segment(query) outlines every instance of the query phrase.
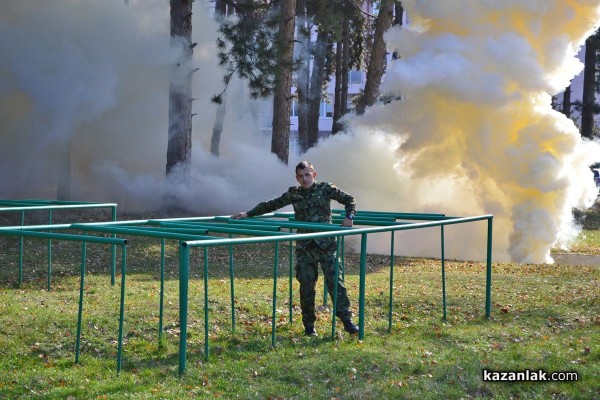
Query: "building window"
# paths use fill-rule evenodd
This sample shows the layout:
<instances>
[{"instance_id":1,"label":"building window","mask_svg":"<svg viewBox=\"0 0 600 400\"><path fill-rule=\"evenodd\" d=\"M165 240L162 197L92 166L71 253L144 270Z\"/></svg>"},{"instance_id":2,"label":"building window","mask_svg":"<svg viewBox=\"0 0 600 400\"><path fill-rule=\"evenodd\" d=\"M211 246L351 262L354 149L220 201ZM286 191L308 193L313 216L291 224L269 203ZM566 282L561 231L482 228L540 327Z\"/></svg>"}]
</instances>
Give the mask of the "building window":
<instances>
[{"instance_id":1,"label":"building window","mask_svg":"<svg viewBox=\"0 0 600 400\"><path fill-rule=\"evenodd\" d=\"M272 109L272 102L266 101L260 101L259 108L258 116L259 120L259 129L264 130L272 129L272 122L273 118Z\"/></svg>"},{"instance_id":2,"label":"building window","mask_svg":"<svg viewBox=\"0 0 600 400\"><path fill-rule=\"evenodd\" d=\"M363 73L362 71L350 70L349 73L349 83L352 84L362 84L363 82Z\"/></svg>"},{"instance_id":3,"label":"building window","mask_svg":"<svg viewBox=\"0 0 600 400\"><path fill-rule=\"evenodd\" d=\"M320 104L320 117L325 118L332 118L333 114L333 103L331 102L327 102L322 100Z\"/></svg>"}]
</instances>

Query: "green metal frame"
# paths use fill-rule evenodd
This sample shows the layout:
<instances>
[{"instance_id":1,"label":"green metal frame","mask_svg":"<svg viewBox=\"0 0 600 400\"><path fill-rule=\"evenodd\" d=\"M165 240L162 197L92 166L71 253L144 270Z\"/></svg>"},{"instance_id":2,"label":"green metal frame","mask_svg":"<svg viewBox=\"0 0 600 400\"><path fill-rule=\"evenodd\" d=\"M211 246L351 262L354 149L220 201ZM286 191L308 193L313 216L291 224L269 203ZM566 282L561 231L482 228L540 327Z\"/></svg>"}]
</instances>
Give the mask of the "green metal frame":
<instances>
[{"instance_id":1,"label":"green metal frame","mask_svg":"<svg viewBox=\"0 0 600 400\"><path fill-rule=\"evenodd\" d=\"M361 246L359 280L359 339L364 339L364 326L365 310L367 238L369 233L394 232L400 230L409 230L440 226L442 230L442 273L444 282L445 278L443 227L447 225L452 225L487 220L488 224L487 239L485 317L489 320L491 313L491 295L492 225L493 215L486 215L471 217L446 217L439 215L423 215L417 219L429 222L405 223L386 222L384 226L379 226L372 228L348 228L334 227L338 230L316 233L292 234L285 236L266 236L262 237L213 239L197 241L182 241L179 248L180 254L180 297L179 301L180 315L179 372L184 374L186 367L189 264L191 248L200 247L206 252L209 247L216 246L229 246L273 242L277 244L282 241L303 240L327 237L343 237L353 235L361 235ZM225 217L218 217L214 219L222 222L226 220L234 224L258 224L269 223L262 218L253 218L245 220L230 220ZM319 230L313 224L296 222L290 223L279 221L272 222L283 227ZM205 297L204 309L205 317L205 358L209 356L208 340L209 318L208 301ZM274 347L275 329L276 291L277 279L274 275L272 344ZM442 296L443 310L443 317L446 318L446 295L444 283ZM206 278L208 268L205 264L205 293L209 293ZM390 287L390 327L391 325L391 309L393 288ZM402 218L411 219L415 214L401 214ZM368 217L364 215L360 217L364 224L368 224ZM373 225L382 224L381 218L376 218ZM283 217L281 213L268 215L267 217ZM278 252L278 247L276 247L276 261ZM334 301L334 316L336 305ZM335 332L334 326L331 333Z\"/></svg>"},{"instance_id":2,"label":"green metal frame","mask_svg":"<svg viewBox=\"0 0 600 400\"><path fill-rule=\"evenodd\" d=\"M84 223L26 226L22 217L20 227L0 227L0 235L43 238L50 240L77 240L82 242L82 257L80 291L80 310L78 316L78 340L80 335L83 300L83 286L85 274L86 243L109 243L114 239L113 247L120 244L123 248L119 345L116 370L121 370L122 320L124 314L126 241L120 242L116 235L146 236L161 239L161 272L159 334L159 346L162 342L162 324L164 285L165 240L170 239L179 241L179 314L180 329L179 352L179 372L184 373L186 366L189 274L191 249L201 247L204 253L204 304L205 358L209 358L209 311L208 306L209 286L208 277L209 269L208 256L209 248L215 246L229 246L232 316L232 330L235 331L234 278L234 249L236 245L274 242L275 246L273 281L272 333L271 344L276 346L276 317L277 285L279 262L279 243L327 237L338 237L338 253L342 255L342 263L336 262L336 274L341 269L343 277L343 241L346 236L360 235L359 304L359 339L364 339L365 311L367 238L370 233L391 232L389 322L389 330L392 324L394 249L394 232L440 226L441 233L442 287L443 318L446 319L445 254L444 226L488 220L487 239L485 317L489 319L491 313L492 251L492 215L469 217L450 217L438 214L395 213L358 211L354 224L372 226L365 228L345 228L334 224L341 221L340 210L334 210L333 224L310 223L293 221L293 213L273 213L243 220L234 220L226 216ZM292 323L292 248L290 244L289 289L290 304L289 315ZM85 235L67 235L54 232L61 229L74 229L83 231ZM112 233L113 239L87 235L88 232L103 232ZM226 233L229 237L218 237L206 236L210 232ZM292 233L293 228L316 232L302 234ZM332 312L335 316L337 297L334 291ZM335 317L332 323L332 337L335 333ZM232 238L234 234L251 237ZM79 357L79 345L77 345L76 362ZM282 233L281 228L290 230ZM50 229L52 232L39 232Z\"/></svg>"},{"instance_id":3,"label":"green metal frame","mask_svg":"<svg viewBox=\"0 0 600 400\"><path fill-rule=\"evenodd\" d=\"M52 226L53 220L53 211L71 209L110 208L111 212L112 221L116 221L117 217L117 203L101 203L89 202L67 201L27 199L29 200L0 200L0 212L20 212L20 225L25 226L25 211L48 211L48 224ZM48 239L47 246L47 290L51 291L52 259L52 239ZM18 282L21 287L23 280L24 238L20 236L19 241ZM115 285L116 246L111 246L111 284ZM115 234L112 238L116 238Z\"/></svg>"}]
</instances>

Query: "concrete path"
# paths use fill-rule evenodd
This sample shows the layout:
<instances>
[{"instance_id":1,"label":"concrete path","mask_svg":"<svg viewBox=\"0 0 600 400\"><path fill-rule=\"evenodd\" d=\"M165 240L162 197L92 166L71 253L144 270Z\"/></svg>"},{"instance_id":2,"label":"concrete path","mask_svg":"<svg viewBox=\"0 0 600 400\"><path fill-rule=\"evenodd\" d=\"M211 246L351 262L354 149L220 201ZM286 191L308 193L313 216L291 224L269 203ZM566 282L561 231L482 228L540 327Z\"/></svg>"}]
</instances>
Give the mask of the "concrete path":
<instances>
[{"instance_id":1,"label":"concrete path","mask_svg":"<svg viewBox=\"0 0 600 400\"><path fill-rule=\"evenodd\" d=\"M570 265L593 266L600 266L600 255L590 255L571 253L557 253L552 255L555 261L555 264L562 265Z\"/></svg>"}]
</instances>

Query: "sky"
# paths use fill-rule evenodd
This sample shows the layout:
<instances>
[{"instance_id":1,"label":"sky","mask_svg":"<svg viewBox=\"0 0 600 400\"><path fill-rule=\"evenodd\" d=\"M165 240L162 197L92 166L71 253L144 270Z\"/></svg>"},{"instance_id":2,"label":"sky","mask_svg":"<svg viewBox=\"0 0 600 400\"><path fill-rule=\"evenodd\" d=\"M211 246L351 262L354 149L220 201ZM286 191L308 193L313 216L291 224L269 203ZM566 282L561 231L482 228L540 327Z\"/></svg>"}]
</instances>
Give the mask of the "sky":
<instances>
[{"instance_id":1,"label":"sky","mask_svg":"<svg viewBox=\"0 0 600 400\"><path fill-rule=\"evenodd\" d=\"M432 212L458 216L494 214L494 261L551 263L550 248L567 245L579 229L572 220L572 208L588 208L597 195L588 165L600 159L598 143L582 141L574 124L550 107L550 95L561 92L583 67L576 56L586 38L598 25L600 0L533 0L529 1L457 0L408 0L402 2L411 24L391 29L386 36L389 51L397 50L401 58L389 64L381 90L402 100L371 107L363 117L347 117L345 134L330 137L301 157L314 163L320 180L332 182L356 197L359 209L407 212ZM229 89L220 158L210 155L209 148L216 109L209 98L222 90L222 72L215 61L217 26L209 14L210 2L195 1L193 19L194 63L199 69L193 80L194 106L192 160L187 178L164 182L167 140L169 69L178 58L180 49L170 46L168 1L153 0L55 0L51 2L4 0L0 5L0 147L1 198L54 198L65 150L71 148L73 200L118 202L120 211L158 210L165 192L176 196L191 215L228 215L249 209L260 201L276 197L295 184L293 167L300 159L292 155L288 167L270 153L270 137L256 130L259 105L249 100L244 82L235 81ZM485 258L485 222L446 228L446 256L460 259ZM439 257L439 229L397 233L396 254ZM369 251L388 253L389 239L384 234L369 240Z\"/></svg>"}]
</instances>

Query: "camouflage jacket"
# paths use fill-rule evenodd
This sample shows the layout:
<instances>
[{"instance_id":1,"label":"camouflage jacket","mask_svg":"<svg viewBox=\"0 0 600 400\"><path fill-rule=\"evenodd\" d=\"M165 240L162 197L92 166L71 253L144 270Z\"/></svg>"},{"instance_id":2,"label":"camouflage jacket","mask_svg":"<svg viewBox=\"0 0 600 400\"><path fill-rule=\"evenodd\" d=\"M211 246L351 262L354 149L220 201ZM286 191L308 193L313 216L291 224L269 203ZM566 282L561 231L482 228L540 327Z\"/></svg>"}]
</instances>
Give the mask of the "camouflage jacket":
<instances>
[{"instance_id":1,"label":"camouflage jacket","mask_svg":"<svg viewBox=\"0 0 600 400\"><path fill-rule=\"evenodd\" d=\"M345 206L346 215L356 214L356 202L353 196L341 190L332 184L324 182L315 182L309 189L305 189L300 186L290 187L284 194L277 198L260 203L256 206L247 212L248 216L252 217L272 212L291 204L295 213L296 220L304 222L308 222L331 223L331 200L335 200ZM322 238L320 239L315 239L316 244L323 249L329 248L335 242L335 238ZM299 241L297 245L303 247L308 246L312 241ZM306 233L312 231L298 229L298 233Z\"/></svg>"}]
</instances>

